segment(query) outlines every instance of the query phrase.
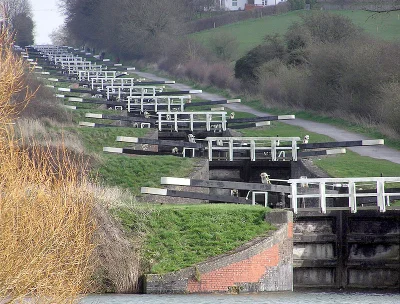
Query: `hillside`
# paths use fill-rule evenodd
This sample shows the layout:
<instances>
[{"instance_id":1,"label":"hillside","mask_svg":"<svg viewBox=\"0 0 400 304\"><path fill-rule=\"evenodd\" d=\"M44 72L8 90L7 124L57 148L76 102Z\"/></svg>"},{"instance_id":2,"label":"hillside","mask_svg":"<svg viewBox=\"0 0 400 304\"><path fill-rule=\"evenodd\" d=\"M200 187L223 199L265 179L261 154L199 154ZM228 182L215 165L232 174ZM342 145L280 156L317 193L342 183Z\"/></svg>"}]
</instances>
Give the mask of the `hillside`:
<instances>
[{"instance_id":1,"label":"hillside","mask_svg":"<svg viewBox=\"0 0 400 304\"><path fill-rule=\"evenodd\" d=\"M294 22L300 19L299 16L309 12L303 11L293 11L288 13L276 16L269 16L258 19L252 19L220 27L213 29L189 35L209 47L209 41L211 37L219 34L235 36L239 44L235 60L241 57L248 51L262 42L263 38L267 35L280 34L284 34L290 25ZM368 33L372 35L383 39L400 41L400 30L399 32L400 23L399 14L395 12L380 14L374 14L370 12L362 11L345 11L330 11L350 18L354 23L362 28Z\"/></svg>"}]
</instances>

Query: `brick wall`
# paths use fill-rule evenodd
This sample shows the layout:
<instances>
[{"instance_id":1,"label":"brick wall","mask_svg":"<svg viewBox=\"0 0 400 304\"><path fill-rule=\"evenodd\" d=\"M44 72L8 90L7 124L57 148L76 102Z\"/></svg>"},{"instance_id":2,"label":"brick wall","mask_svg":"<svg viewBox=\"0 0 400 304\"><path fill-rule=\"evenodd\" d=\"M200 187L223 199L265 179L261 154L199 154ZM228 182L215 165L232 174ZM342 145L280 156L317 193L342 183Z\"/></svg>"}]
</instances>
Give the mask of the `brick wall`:
<instances>
[{"instance_id":1,"label":"brick wall","mask_svg":"<svg viewBox=\"0 0 400 304\"><path fill-rule=\"evenodd\" d=\"M204 262L177 272L163 275L146 275L144 293L210 293L215 292L228 293L274 291L287 291L293 289L293 218L291 212L283 211L274 211L267 214L266 219L278 228L268 236L256 239L244 245L229 253L212 258Z\"/></svg>"}]
</instances>

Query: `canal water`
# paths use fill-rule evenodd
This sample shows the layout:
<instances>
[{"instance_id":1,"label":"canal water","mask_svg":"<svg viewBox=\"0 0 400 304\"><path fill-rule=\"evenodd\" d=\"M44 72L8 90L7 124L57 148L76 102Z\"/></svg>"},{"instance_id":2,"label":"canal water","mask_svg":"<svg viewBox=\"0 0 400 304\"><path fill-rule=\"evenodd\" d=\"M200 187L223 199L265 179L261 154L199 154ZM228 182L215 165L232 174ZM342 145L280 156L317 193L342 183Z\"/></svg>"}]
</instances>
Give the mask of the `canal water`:
<instances>
[{"instance_id":1,"label":"canal water","mask_svg":"<svg viewBox=\"0 0 400 304\"><path fill-rule=\"evenodd\" d=\"M297 292L268 293L256 294L224 295L217 295L213 294L209 295L110 295L95 295L89 296L81 300L79 304L287 304L291 303L298 304L382 304L400 304L400 293L362 292Z\"/></svg>"}]
</instances>

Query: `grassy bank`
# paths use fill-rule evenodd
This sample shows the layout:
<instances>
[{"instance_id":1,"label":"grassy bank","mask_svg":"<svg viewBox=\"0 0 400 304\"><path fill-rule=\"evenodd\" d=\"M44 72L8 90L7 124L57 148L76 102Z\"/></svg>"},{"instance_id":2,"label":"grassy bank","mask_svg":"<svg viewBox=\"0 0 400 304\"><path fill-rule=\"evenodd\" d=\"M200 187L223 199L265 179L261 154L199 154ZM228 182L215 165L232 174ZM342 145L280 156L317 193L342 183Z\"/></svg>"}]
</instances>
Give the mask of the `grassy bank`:
<instances>
[{"instance_id":1,"label":"grassy bank","mask_svg":"<svg viewBox=\"0 0 400 304\"><path fill-rule=\"evenodd\" d=\"M151 273L164 273L181 269L202 261L210 257L227 252L256 237L266 233L274 227L264 221L266 209L262 207L247 206L227 204L205 204L203 205L178 206L170 205L159 205L152 208L145 218L145 225L143 225L143 212L126 209L115 209L114 213L121 221L128 233L145 227L147 234L146 241L143 248L145 257L149 264L147 269Z\"/></svg>"}]
</instances>

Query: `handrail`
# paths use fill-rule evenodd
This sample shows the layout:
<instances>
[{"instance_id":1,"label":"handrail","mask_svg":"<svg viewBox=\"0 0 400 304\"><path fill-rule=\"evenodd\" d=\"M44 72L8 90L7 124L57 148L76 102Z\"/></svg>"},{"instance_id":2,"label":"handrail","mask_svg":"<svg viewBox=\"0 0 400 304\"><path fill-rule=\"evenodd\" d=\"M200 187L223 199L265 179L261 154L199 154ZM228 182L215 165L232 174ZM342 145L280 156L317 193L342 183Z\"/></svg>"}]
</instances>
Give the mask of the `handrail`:
<instances>
[{"instance_id":1,"label":"handrail","mask_svg":"<svg viewBox=\"0 0 400 304\"><path fill-rule=\"evenodd\" d=\"M327 178L291 179L288 181L291 185L291 207L296 214L299 208L298 203L298 199L318 198L319 203L319 207L322 213L326 213L327 211L326 198L348 198L350 212L354 213L357 212L357 198L366 197L371 197L376 198L376 202L380 212L386 212L386 206L390 206L390 198L396 196L400 196L400 193L389 193L385 192L385 187L387 183L400 183L400 177L362 177L358 178ZM349 190L347 193L326 193L327 186L338 185ZM306 193L298 194L298 188L306 189L310 185L316 185L320 192L317 194ZM360 183L364 185L364 183L369 183L374 186L372 189L363 189L361 193L359 187L357 187Z\"/></svg>"}]
</instances>

